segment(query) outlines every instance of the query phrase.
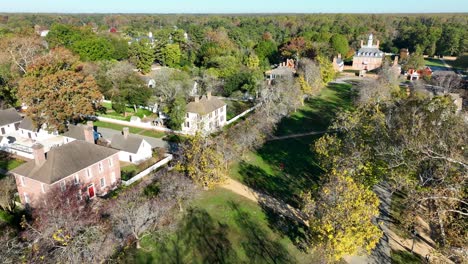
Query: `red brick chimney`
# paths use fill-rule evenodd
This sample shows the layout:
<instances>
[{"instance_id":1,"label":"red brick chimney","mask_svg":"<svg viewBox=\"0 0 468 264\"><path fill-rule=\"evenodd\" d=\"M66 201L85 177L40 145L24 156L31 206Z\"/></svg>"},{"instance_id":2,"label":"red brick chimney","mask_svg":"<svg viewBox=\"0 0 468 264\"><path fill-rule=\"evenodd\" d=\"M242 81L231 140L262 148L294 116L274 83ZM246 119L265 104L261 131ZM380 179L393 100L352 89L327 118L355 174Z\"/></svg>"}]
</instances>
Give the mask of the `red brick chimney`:
<instances>
[{"instance_id":1,"label":"red brick chimney","mask_svg":"<svg viewBox=\"0 0 468 264\"><path fill-rule=\"evenodd\" d=\"M380 42L381 41L377 40L376 47L379 48Z\"/></svg>"},{"instance_id":2,"label":"red brick chimney","mask_svg":"<svg viewBox=\"0 0 468 264\"><path fill-rule=\"evenodd\" d=\"M45 163L46 159L45 154L44 147L43 145L39 143L35 143L32 147L32 150L36 166L40 166Z\"/></svg>"},{"instance_id":3,"label":"red brick chimney","mask_svg":"<svg viewBox=\"0 0 468 264\"><path fill-rule=\"evenodd\" d=\"M94 138L94 128L91 126L87 125L83 127L84 131L84 135L85 141L93 144L95 143Z\"/></svg>"},{"instance_id":4,"label":"red brick chimney","mask_svg":"<svg viewBox=\"0 0 468 264\"><path fill-rule=\"evenodd\" d=\"M129 134L129 128L128 127L124 127L122 131L122 133L125 139L127 139Z\"/></svg>"}]
</instances>

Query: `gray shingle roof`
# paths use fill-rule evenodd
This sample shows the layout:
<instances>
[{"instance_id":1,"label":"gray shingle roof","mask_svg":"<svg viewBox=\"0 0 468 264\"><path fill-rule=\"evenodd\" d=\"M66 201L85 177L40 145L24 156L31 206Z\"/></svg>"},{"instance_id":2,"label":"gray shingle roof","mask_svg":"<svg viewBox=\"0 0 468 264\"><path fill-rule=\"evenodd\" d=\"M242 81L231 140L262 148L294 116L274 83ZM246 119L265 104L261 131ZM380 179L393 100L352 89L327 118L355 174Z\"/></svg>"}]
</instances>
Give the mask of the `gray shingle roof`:
<instances>
[{"instance_id":1,"label":"gray shingle roof","mask_svg":"<svg viewBox=\"0 0 468 264\"><path fill-rule=\"evenodd\" d=\"M384 54L384 53L377 48L373 47L362 47L355 55L355 56L362 57L373 57L382 58Z\"/></svg>"},{"instance_id":2,"label":"gray shingle roof","mask_svg":"<svg viewBox=\"0 0 468 264\"><path fill-rule=\"evenodd\" d=\"M218 98L213 96L211 96L209 100L206 96L202 96L202 98L197 102L191 102L187 105L186 110L187 112L201 114L199 115L204 115L213 112L213 111L222 107L226 105L226 103Z\"/></svg>"},{"instance_id":3,"label":"gray shingle roof","mask_svg":"<svg viewBox=\"0 0 468 264\"><path fill-rule=\"evenodd\" d=\"M19 126L20 129L23 129L31 131L35 131L37 130L35 125L30 117L25 117L21 122Z\"/></svg>"},{"instance_id":4,"label":"gray shingle roof","mask_svg":"<svg viewBox=\"0 0 468 264\"><path fill-rule=\"evenodd\" d=\"M48 184L52 184L60 180L86 168L119 152L113 149L89 143L84 141L77 140L72 142L50 150L47 154L47 159L42 165L37 166L34 160L27 162L27 163L12 170L13 173L30 178Z\"/></svg>"},{"instance_id":5,"label":"gray shingle roof","mask_svg":"<svg viewBox=\"0 0 468 264\"><path fill-rule=\"evenodd\" d=\"M8 108L10 109L0 110L0 126L4 126L10 124L19 122L23 119L22 118L17 112L14 108Z\"/></svg>"},{"instance_id":6,"label":"gray shingle roof","mask_svg":"<svg viewBox=\"0 0 468 264\"><path fill-rule=\"evenodd\" d=\"M63 134L63 136L69 137L74 139L86 141L85 134L84 132L85 126L81 124L77 124L79 125L69 125L68 127L68 131Z\"/></svg>"},{"instance_id":7,"label":"gray shingle roof","mask_svg":"<svg viewBox=\"0 0 468 264\"><path fill-rule=\"evenodd\" d=\"M124 135L120 134L115 134L112 138L110 147L116 149L136 154L143 140L144 139L135 136L129 135L125 138Z\"/></svg>"}]
</instances>

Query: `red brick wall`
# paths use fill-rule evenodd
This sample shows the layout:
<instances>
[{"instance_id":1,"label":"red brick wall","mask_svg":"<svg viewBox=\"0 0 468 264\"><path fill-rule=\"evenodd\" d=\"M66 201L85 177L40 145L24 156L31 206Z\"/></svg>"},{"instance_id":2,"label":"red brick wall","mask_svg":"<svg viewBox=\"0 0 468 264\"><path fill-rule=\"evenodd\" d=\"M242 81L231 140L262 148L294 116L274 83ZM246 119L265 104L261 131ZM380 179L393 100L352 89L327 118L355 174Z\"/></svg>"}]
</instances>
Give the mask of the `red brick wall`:
<instances>
[{"instance_id":1,"label":"red brick wall","mask_svg":"<svg viewBox=\"0 0 468 264\"><path fill-rule=\"evenodd\" d=\"M99 196L104 195L112 189L121 183L120 165L118 156L118 152L111 157L101 161L102 165L102 171L99 170L99 162L88 167L90 170L91 176L87 177L87 169L82 170L63 179L51 185L44 184L46 193L51 188L60 188L60 182L65 181L67 186L74 184L76 174L78 175L82 192L83 198L87 197L88 193L88 187L90 184L94 184L95 195ZM41 182L34 180L30 178L24 177L25 186L22 186L20 175L15 175L19 195L22 203L26 204L24 193L27 193L31 205L39 201L42 194ZM112 173L115 173L115 178L116 182L112 185L111 178ZM105 178L105 187L101 188L101 178ZM109 159L112 159L112 166L110 168Z\"/></svg>"}]
</instances>

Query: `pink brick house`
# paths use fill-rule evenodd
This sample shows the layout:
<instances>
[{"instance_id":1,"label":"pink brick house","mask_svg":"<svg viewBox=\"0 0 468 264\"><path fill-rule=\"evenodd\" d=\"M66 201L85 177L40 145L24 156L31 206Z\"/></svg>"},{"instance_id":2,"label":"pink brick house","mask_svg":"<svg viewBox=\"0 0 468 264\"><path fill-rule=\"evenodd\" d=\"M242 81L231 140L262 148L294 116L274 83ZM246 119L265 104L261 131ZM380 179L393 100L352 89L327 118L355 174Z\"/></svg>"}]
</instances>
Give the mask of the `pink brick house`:
<instances>
[{"instance_id":1,"label":"pink brick house","mask_svg":"<svg viewBox=\"0 0 468 264\"><path fill-rule=\"evenodd\" d=\"M74 185L78 187L76 199L92 199L96 196L101 196L106 194L111 190L120 184L121 179L119 158L117 150L96 145L85 141L76 140L67 144L52 149L48 152L44 153L44 146L38 143L32 146L34 159L19 167L11 171L14 174L20 199L22 203L32 205L40 201L42 196L50 190L55 191L60 190L65 191L67 187Z\"/></svg>"}]
</instances>

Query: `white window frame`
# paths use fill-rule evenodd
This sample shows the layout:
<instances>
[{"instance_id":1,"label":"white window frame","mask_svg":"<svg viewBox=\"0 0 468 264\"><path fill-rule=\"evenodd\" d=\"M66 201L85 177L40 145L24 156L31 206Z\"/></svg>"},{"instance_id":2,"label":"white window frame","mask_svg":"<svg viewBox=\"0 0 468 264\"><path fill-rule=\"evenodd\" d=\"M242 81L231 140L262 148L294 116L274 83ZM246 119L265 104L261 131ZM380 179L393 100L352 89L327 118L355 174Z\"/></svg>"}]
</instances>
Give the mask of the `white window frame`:
<instances>
[{"instance_id":1,"label":"white window frame","mask_svg":"<svg viewBox=\"0 0 468 264\"><path fill-rule=\"evenodd\" d=\"M106 187L106 181L105 177L102 177L100 180L100 188L102 189Z\"/></svg>"},{"instance_id":2,"label":"white window frame","mask_svg":"<svg viewBox=\"0 0 468 264\"><path fill-rule=\"evenodd\" d=\"M25 177L24 176L20 176L21 185L24 186L26 186L25 181Z\"/></svg>"},{"instance_id":3,"label":"white window frame","mask_svg":"<svg viewBox=\"0 0 468 264\"><path fill-rule=\"evenodd\" d=\"M92 169L88 168L86 170L87 177L90 178L92 177L91 170Z\"/></svg>"},{"instance_id":4,"label":"white window frame","mask_svg":"<svg viewBox=\"0 0 468 264\"><path fill-rule=\"evenodd\" d=\"M102 162L99 162L98 165L99 172L103 172L103 166Z\"/></svg>"},{"instance_id":5,"label":"white window frame","mask_svg":"<svg viewBox=\"0 0 468 264\"><path fill-rule=\"evenodd\" d=\"M113 167L113 163L112 158L113 157L109 158L108 163L109 161L109 167Z\"/></svg>"},{"instance_id":6,"label":"white window frame","mask_svg":"<svg viewBox=\"0 0 468 264\"><path fill-rule=\"evenodd\" d=\"M80 183L79 175L77 174L75 174L74 177L74 184L77 185Z\"/></svg>"},{"instance_id":7,"label":"white window frame","mask_svg":"<svg viewBox=\"0 0 468 264\"><path fill-rule=\"evenodd\" d=\"M43 183L41 183L41 192L44 193L45 193L45 184Z\"/></svg>"},{"instance_id":8,"label":"white window frame","mask_svg":"<svg viewBox=\"0 0 468 264\"><path fill-rule=\"evenodd\" d=\"M81 189L79 190L78 191L78 199L79 201L83 200L82 193Z\"/></svg>"}]
</instances>

